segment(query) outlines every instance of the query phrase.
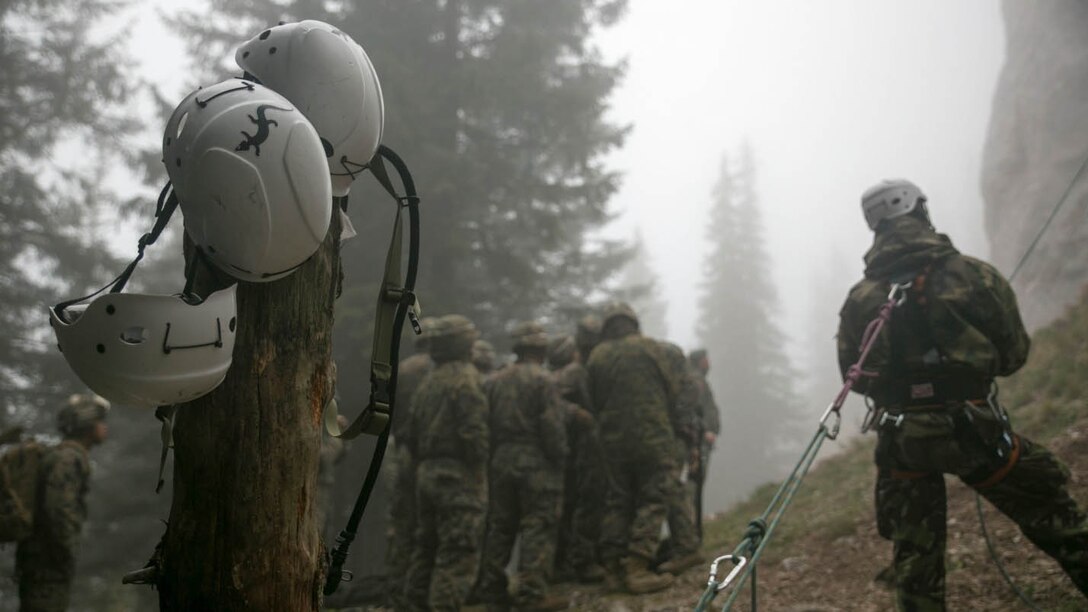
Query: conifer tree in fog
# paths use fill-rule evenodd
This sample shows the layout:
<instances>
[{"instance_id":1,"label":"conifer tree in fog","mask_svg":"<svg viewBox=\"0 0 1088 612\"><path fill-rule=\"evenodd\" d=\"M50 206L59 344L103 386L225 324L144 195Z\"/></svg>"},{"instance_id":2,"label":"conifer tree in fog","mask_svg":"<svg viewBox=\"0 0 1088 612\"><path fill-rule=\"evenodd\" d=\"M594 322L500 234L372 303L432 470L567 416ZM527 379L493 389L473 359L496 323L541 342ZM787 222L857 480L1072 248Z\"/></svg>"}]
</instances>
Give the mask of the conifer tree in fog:
<instances>
[{"instance_id":1,"label":"conifer tree in fog","mask_svg":"<svg viewBox=\"0 0 1088 612\"><path fill-rule=\"evenodd\" d=\"M722 414L722 429L713 461L721 466L706 485L708 504L712 509L742 498L756 485L779 478L782 467L792 460L799 404L794 389L794 374L787 357L783 335L775 320L778 310L778 301L766 248L756 185L756 168L752 149L746 142L740 151L738 168L734 171L727 155L723 156L718 180L713 190L708 232L710 251L705 262L697 336L708 351L712 366L709 378Z\"/></svg>"},{"instance_id":2,"label":"conifer tree in fog","mask_svg":"<svg viewBox=\"0 0 1088 612\"><path fill-rule=\"evenodd\" d=\"M0 305L0 419L11 419L8 424L35 425L39 420L49 424L61 399L79 387L56 348L44 306L103 282L116 263L103 248L101 207L115 203L97 175L120 150L119 138L128 128L119 104L129 93L122 67L126 65L116 40L92 40L87 32L118 9L116 3L105 0L18 0L0 4ZM72 164L66 146L78 146L78 160L99 160L90 167Z\"/></svg>"},{"instance_id":3,"label":"conifer tree in fog","mask_svg":"<svg viewBox=\"0 0 1088 612\"><path fill-rule=\"evenodd\" d=\"M365 48L381 79L386 109L385 142L410 164L421 193L423 256L418 284L423 305L430 312L460 312L473 318L485 337L501 337L512 322L552 313L558 305L581 301L618 271L628 253L616 243L587 238L611 217L605 205L618 186L618 176L604 165L604 155L622 143L627 130L604 119L608 97L622 76L623 66L604 61L590 37L621 17L627 0L429 0L410 2L368 1L332 3L307 0L213 0L210 14L191 14L183 20L197 64L216 68L204 80L211 83L233 70L232 45L279 21L319 19L343 29ZM338 333L353 335L352 345L368 347L369 321L392 212L378 190L355 188L349 210L361 238L345 244L345 299L337 304Z\"/></svg>"},{"instance_id":4,"label":"conifer tree in fog","mask_svg":"<svg viewBox=\"0 0 1088 612\"><path fill-rule=\"evenodd\" d=\"M637 231L630 245L631 255L620 276L616 297L629 302L639 316L641 333L654 338L663 339L667 338L667 327L666 323L667 305L660 294L660 279L650 265L650 259L642 233Z\"/></svg>"}]
</instances>

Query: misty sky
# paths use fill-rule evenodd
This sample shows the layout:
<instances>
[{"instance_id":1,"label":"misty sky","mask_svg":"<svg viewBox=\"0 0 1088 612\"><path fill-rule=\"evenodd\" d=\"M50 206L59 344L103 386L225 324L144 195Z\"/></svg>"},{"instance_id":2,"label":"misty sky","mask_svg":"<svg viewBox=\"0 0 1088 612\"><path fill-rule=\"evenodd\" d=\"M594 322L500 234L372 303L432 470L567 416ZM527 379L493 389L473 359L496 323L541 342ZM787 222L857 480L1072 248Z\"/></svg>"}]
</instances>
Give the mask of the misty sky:
<instances>
[{"instance_id":1,"label":"misty sky","mask_svg":"<svg viewBox=\"0 0 1088 612\"><path fill-rule=\"evenodd\" d=\"M697 343L693 331L705 243L704 223L722 152L734 152L746 137L756 151L766 233L783 307L782 326L791 337L799 338L806 323L813 271L834 266L843 294L861 273L860 257L871 241L857 202L861 191L881 178L899 176L915 180L930 198L933 221L967 253L985 255L987 249L982 227L978 172L996 77L1003 58L1004 37L998 3L991 0L763 0L632 0L626 19L597 38L608 58L629 60L629 73L612 99L612 119L634 126L625 148L612 156L611 165L625 174L623 187L611 205L621 216L606 234L629 237L640 227L662 284L671 338L689 348ZM143 75L180 100L188 78L184 47L156 17L158 11L174 12L176 4L156 0L139 4L129 12L137 24L132 41ZM826 331L830 357L834 320Z\"/></svg>"},{"instance_id":2,"label":"misty sky","mask_svg":"<svg viewBox=\"0 0 1088 612\"><path fill-rule=\"evenodd\" d=\"M849 266L841 271L842 294L861 274L861 256L872 239L860 214L859 193L882 178L900 176L915 180L929 196L934 223L968 253L986 255L987 248L982 226L979 168L996 77L1004 57L1004 36L998 3L991 0L863 0L813 1L633 0L626 20L600 38L609 57L628 57L629 73L613 100L613 117L634 127L625 149L614 156L613 164L627 174L614 206L623 213L621 227L640 226L668 298L670 336L688 347L695 343L696 294L703 258L706 214L723 151L735 152L746 137L756 151L765 224L787 331L796 338L808 320L805 313L811 293L808 277L816 267Z\"/></svg>"}]
</instances>

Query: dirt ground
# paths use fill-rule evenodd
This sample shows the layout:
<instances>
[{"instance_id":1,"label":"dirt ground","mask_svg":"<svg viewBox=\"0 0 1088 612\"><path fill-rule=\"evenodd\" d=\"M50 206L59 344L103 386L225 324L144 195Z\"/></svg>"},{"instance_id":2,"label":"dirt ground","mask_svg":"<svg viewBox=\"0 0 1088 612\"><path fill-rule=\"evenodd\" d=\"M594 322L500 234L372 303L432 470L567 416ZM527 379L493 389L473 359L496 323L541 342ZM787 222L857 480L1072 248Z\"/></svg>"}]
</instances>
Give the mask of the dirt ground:
<instances>
[{"instance_id":1,"label":"dirt ground","mask_svg":"<svg viewBox=\"0 0 1088 612\"><path fill-rule=\"evenodd\" d=\"M760 564L758 574L758 610L792 612L876 612L894 609L892 590L876 577L891 561L891 544L878 536L870 503L866 515L857 517L853 534L830 540L814 531L789 551L776 551L777 562ZM980 533L973 492L955 479L948 479L949 509L947 600L948 610L1003 611L1026 609L1005 582L992 562ZM1056 563L1021 536L1016 526L984 501L987 525L1004 565L1018 586L1032 597L1040 609L1061 611L1088 610L1088 602L1075 588ZM680 576L674 586L664 592L639 597L605 594L601 588L567 585L558 588L570 598L572 610L619 612L667 612L693 609L706 586L707 568L695 568ZM1047 445L1069 466L1073 475L1072 493L1083 507L1088 506L1088 419L1083 419ZM750 593L742 593L734 610L750 610ZM805 521L804 515L787 514L785 521ZM709 609L716 610L726 601L723 593ZM707 551L708 563L713 556L725 552Z\"/></svg>"}]
</instances>

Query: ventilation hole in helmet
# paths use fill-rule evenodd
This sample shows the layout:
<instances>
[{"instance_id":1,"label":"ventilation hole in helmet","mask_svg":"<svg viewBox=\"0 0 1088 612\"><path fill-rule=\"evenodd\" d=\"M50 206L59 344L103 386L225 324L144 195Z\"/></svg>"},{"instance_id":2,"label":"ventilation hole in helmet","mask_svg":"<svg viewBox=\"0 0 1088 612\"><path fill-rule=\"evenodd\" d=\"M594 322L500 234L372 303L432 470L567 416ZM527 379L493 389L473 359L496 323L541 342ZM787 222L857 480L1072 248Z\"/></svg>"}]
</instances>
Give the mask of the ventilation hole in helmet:
<instances>
[{"instance_id":1,"label":"ventilation hole in helmet","mask_svg":"<svg viewBox=\"0 0 1088 612\"><path fill-rule=\"evenodd\" d=\"M327 158L331 158L334 153L334 149L332 144L328 140L321 136L320 140L324 149Z\"/></svg>"},{"instance_id":2,"label":"ventilation hole in helmet","mask_svg":"<svg viewBox=\"0 0 1088 612\"><path fill-rule=\"evenodd\" d=\"M102 344L96 344L96 349L98 353L103 354L106 352L106 347Z\"/></svg>"},{"instance_id":3,"label":"ventilation hole in helmet","mask_svg":"<svg viewBox=\"0 0 1088 612\"><path fill-rule=\"evenodd\" d=\"M895 198L892 200L892 204L894 205L898 205L901 201L901 199L899 198Z\"/></svg>"},{"instance_id":4,"label":"ventilation hole in helmet","mask_svg":"<svg viewBox=\"0 0 1088 612\"><path fill-rule=\"evenodd\" d=\"M181 167L181 162L180 158L177 158L176 161L176 165L177 167Z\"/></svg>"},{"instance_id":5,"label":"ventilation hole in helmet","mask_svg":"<svg viewBox=\"0 0 1088 612\"><path fill-rule=\"evenodd\" d=\"M228 326L230 331L234 332L236 328L236 317L232 317L229 322Z\"/></svg>"},{"instance_id":6,"label":"ventilation hole in helmet","mask_svg":"<svg viewBox=\"0 0 1088 612\"><path fill-rule=\"evenodd\" d=\"M170 145L171 143L171 139L168 135L168 137L166 137L165 142L166 145Z\"/></svg>"},{"instance_id":7,"label":"ventilation hole in helmet","mask_svg":"<svg viewBox=\"0 0 1088 612\"><path fill-rule=\"evenodd\" d=\"M275 47L271 47L269 50L269 54L275 54L277 50L277 48Z\"/></svg>"},{"instance_id":8,"label":"ventilation hole in helmet","mask_svg":"<svg viewBox=\"0 0 1088 612\"><path fill-rule=\"evenodd\" d=\"M270 35L270 30L264 30L259 36L259 40L263 40L267 39Z\"/></svg>"},{"instance_id":9,"label":"ventilation hole in helmet","mask_svg":"<svg viewBox=\"0 0 1088 612\"><path fill-rule=\"evenodd\" d=\"M286 22L284 21L279 21L277 25L281 25L279 26L285 25Z\"/></svg>"},{"instance_id":10,"label":"ventilation hole in helmet","mask_svg":"<svg viewBox=\"0 0 1088 612\"><path fill-rule=\"evenodd\" d=\"M176 132L176 137L180 138L185 127L186 127L188 115L188 112L185 112L179 120Z\"/></svg>"},{"instance_id":11,"label":"ventilation hole in helmet","mask_svg":"<svg viewBox=\"0 0 1088 612\"><path fill-rule=\"evenodd\" d=\"M243 54L243 58L248 58L250 54L250 52L249 51L245 51Z\"/></svg>"},{"instance_id":12,"label":"ventilation hole in helmet","mask_svg":"<svg viewBox=\"0 0 1088 612\"><path fill-rule=\"evenodd\" d=\"M143 343L146 339L146 328L135 326L124 330L120 336L121 340L127 344L136 345Z\"/></svg>"},{"instance_id":13,"label":"ventilation hole in helmet","mask_svg":"<svg viewBox=\"0 0 1088 612\"><path fill-rule=\"evenodd\" d=\"M107 305L105 310L107 314L112 315L116 312L116 307L112 304L108 305Z\"/></svg>"}]
</instances>

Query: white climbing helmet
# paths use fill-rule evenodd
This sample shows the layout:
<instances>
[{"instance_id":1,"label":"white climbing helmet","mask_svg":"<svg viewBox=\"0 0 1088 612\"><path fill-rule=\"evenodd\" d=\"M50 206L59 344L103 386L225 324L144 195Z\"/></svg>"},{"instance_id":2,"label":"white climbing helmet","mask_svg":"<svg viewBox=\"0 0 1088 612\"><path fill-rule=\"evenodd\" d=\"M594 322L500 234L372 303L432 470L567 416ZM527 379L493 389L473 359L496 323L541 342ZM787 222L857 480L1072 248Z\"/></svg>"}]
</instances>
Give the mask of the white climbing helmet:
<instances>
[{"instance_id":1,"label":"white climbing helmet","mask_svg":"<svg viewBox=\"0 0 1088 612\"><path fill-rule=\"evenodd\" d=\"M292 272L315 252L326 236L332 214L331 190L322 144L312 125L288 100L269 88L244 79L231 79L191 93L179 104L168 121L163 140L163 160L183 212L186 232L216 266L239 280L262 282L278 279Z\"/></svg>"},{"instance_id":2,"label":"white climbing helmet","mask_svg":"<svg viewBox=\"0 0 1088 612\"><path fill-rule=\"evenodd\" d=\"M89 303L83 311L50 309L50 319L61 351L71 368L90 389L111 402L138 407L153 407L191 401L210 392L222 382L231 364L237 326L235 284L211 295L200 303L191 303L178 296L107 293Z\"/></svg>"},{"instance_id":3,"label":"white climbing helmet","mask_svg":"<svg viewBox=\"0 0 1088 612\"><path fill-rule=\"evenodd\" d=\"M295 104L312 123L322 138L335 196L347 196L355 176L364 170L374 156L381 141L384 123L384 105L378 76L365 51L350 36L329 24L314 19L283 24L265 30L239 47L235 59L242 69Z\"/></svg>"},{"instance_id":4,"label":"white climbing helmet","mask_svg":"<svg viewBox=\"0 0 1088 612\"><path fill-rule=\"evenodd\" d=\"M871 230L875 230L881 221L898 217L905 215L920 207L928 219L928 212L924 206L927 199L918 186L904 179L886 179L866 190L861 199L862 207L865 218Z\"/></svg>"}]
</instances>

